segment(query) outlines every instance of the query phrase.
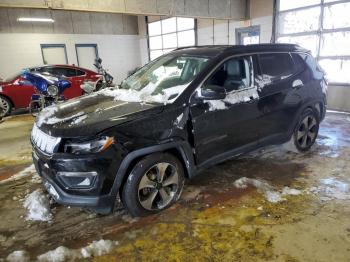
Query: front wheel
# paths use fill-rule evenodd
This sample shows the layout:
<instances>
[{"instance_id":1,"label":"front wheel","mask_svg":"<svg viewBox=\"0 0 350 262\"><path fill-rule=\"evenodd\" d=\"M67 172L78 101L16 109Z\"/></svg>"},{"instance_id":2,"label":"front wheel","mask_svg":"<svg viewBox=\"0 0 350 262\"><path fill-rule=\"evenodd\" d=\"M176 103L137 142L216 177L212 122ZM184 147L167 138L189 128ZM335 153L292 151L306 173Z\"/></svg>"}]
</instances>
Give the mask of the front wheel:
<instances>
[{"instance_id":1,"label":"front wheel","mask_svg":"<svg viewBox=\"0 0 350 262\"><path fill-rule=\"evenodd\" d=\"M122 190L122 200L124 205L132 216L145 216L151 214L157 213L169 207L179 199L184 185L184 173L182 165L177 158L170 154L162 154L160 153L147 156L137 163L132 170Z\"/></svg>"},{"instance_id":2,"label":"front wheel","mask_svg":"<svg viewBox=\"0 0 350 262\"><path fill-rule=\"evenodd\" d=\"M311 109L306 109L308 110L305 110L300 119L294 132L293 137L294 144L297 150L301 152L303 152L308 151L315 142L316 139L318 134L319 128L319 119L318 115L315 111Z\"/></svg>"},{"instance_id":3,"label":"front wheel","mask_svg":"<svg viewBox=\"0 0 350 262\"><path fill-rule=\"evenodd\" d=\"M6 97L2 96L0 96L0 108L1 106L0 113L2 117L4 117L10 115L10 114L12 110L12 105L10 101Z\"/></svg>"}]
</instances>

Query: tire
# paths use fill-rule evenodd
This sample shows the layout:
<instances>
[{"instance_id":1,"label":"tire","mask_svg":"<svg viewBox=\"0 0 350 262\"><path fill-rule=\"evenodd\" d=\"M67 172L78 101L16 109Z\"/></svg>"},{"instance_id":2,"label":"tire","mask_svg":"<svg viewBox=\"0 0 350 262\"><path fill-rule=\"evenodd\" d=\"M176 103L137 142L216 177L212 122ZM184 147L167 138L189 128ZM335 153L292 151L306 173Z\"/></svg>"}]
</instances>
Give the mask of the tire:
<instances>
[{"instance_id":1,"label":"tire","mask_svg":"<svg viewBox=\"0 0 350 262\"><path fill-rule=\"evenodd\" d=\"M0 95L0 101L1 105L0 105L4 111L2 115L3 117L6 116L10 115L12 110L12 105L11 101L7 98L3 96Z\"/></svg>"},{"instance_id":2,"label":"tire","mask_svg":"<svg viewBox=\"0 0 350 262\"><path fill-rule=\"evenodd\" d=\"M299 152L305 152L309 150L315 142L316 139L318 134L320 121L318 113L313 110L309 108L308 108L302 114L293 134L293 141L296 148Z\"/></svg>"},{"instance_id":3,"label":"tire","mask_svg":"<svg viewBox=\"0 0 350 262\"><path fill-rule=\"evenodd\" d=\"M169 207L179 199L184 185L184 172L182 164L177 158L170 154L164 153L155 153L147 156L138 162L132 169L122 190L122 202L132 216L145 216L157 213Z\"/></svg>"}]
</instances>

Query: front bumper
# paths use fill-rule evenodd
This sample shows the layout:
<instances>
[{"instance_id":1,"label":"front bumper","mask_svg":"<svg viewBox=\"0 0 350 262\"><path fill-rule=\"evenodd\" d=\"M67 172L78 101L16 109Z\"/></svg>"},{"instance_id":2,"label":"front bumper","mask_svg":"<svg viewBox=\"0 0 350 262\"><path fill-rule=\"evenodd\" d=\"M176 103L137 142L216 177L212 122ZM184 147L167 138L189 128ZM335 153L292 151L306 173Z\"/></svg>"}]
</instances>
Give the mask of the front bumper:
<instances>
[{"instance_id":1,"label":"front bumper","mask_svg":"<svg viewBox=\"0 0 350 262\"><path fill-rule=\"evenodd\" d=\"M59 153L48 156L43 153L33 145L33 160L37 173L42 177L44 185L49 193L58 203L66 205L87 208L101 214L108 214L113 211L118 194L119 188L114 187L115 178L122 159L121 155L114 151L116 150L111 148L102 153L85 155L59 154ZM76 188L67 186L58 174L60 172L78 172L83 175L86 172L93 172L97 173L96 178L90 186L81 188Z\"/></svg>"}]
</instances>

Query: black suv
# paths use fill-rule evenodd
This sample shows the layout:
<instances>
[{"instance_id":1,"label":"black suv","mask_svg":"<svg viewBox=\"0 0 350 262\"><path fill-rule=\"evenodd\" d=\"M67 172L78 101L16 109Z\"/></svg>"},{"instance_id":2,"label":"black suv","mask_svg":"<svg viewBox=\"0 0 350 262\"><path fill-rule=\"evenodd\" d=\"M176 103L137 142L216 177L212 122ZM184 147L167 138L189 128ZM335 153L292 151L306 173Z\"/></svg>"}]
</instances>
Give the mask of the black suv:
<instances>
[{"instance_id":1,"label":"black suv","mask_svg":"<svg viewBox=\"0 0 350 262\"><path fill-rule=\"evenodd\" d=\"M183 189L185 178L192 178L205 168L238 155L267 145L280 144L290 141L299 151L307 151L313 144L317 136L320 122L325 117L327 84L324 78L324 74L308 51L295 45L275 44L241 46L208 46L180 48L149 63L124 80L118 88L108 89L47 108L38 116L32 132L33 158L37 171L42 177L48 191L56 201L63 204L84 207L103 214L111 213L119 199L133 216L141 216L157 212L168 207L178 200Z\"/></svg>"}]
</instances>

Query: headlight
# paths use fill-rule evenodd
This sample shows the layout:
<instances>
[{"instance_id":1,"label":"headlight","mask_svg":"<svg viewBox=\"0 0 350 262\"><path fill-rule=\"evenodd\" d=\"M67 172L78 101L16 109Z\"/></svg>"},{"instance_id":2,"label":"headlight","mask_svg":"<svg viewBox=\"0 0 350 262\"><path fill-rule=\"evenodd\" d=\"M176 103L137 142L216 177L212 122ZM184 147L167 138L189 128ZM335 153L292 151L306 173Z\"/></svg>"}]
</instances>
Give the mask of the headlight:
<instances>
[{"instance_id":1,"label":"headlight","mask_svg":"<svg viewBox=\"0 0 350 262\"><path fill-rule=\"evenodd\" d=\"M109 137L105 136L107 137L102 137L98 139L90 141L78 143L70 142L66 143L64 147L64 152L67 153L79 154L94 153L101 152L105 150L114 143L114 139L113 137Z\"/></svg>"},{"instance_id":2,"label":"headlight","mask_svg":"<svg viewBox=\"0 0 350 262\"><path fill-rule=\"evenodd\" d=\"M52 85L48 86L48 87L47 91L48 95L55 97L53 96L57 96L58 92L58 87L54 86L55 85Z\"/></svg>"}]
</instances>

